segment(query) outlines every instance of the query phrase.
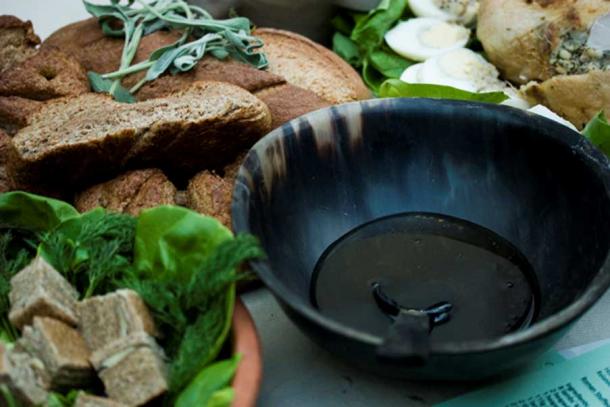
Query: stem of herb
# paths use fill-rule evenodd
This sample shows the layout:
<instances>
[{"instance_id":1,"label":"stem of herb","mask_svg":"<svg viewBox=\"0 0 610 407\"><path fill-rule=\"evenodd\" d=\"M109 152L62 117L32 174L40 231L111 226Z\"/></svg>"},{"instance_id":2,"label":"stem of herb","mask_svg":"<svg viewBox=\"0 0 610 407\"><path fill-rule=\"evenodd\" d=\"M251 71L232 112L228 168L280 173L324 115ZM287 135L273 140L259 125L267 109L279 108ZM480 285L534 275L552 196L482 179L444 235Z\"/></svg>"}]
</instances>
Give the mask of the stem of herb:
<instances>
[{"instance_id":1,"label":"stem of herb","mask_svg":"<svg viewBox=\"0 0 610 407\"><path fill-rule=\"evenodd\" d=\"M139 72L147 69L154 65L154 61L146 60L134 65L124 69L120 69L116 71L102 75L103 79L112 79L121 78L130 74Z\"/></svg>"},{"instance_id":2,"label":"stem of herb","mask_svg":"<svg viewBox=\"0 0 610 407\"><path fill-rule=\"evenodd\" d=\"M131 88L130 87L129 92L133 94L137 92L141 87L145 85L148 81L146 77L147 76L145 76L137 83Z\"/></svg>"}]
</instances>

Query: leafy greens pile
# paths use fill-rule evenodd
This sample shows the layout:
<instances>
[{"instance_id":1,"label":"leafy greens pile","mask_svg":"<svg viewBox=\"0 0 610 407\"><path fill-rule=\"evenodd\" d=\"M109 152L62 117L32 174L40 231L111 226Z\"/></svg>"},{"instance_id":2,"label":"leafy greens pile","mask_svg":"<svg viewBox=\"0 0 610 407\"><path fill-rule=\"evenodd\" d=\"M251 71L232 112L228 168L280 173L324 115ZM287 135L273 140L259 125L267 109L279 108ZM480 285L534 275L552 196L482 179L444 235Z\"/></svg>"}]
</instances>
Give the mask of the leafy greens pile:
<instances>
[{"instance_id":1,"label":"leafy greens pile","mask_svg":"<svg viewBox=\"0 0 610 407\"><path fill-rule=\"evenodd\" d=\"M149 307L162 336L159 340L169 359L169 377L170 391L165 400L167 405L185 406L200 405L228 406L234 396L229 385L239 361L239 355L225 361L215 362L228 336L235 299L235 282L243 276L236 271L242 262L263 256L257 240L251 236L241 235L236 237L216 220L179 207L163 206L143 212L137 219L127 215L109 213L101 208L82 214L67 203L22 192L0 194L0 338L7 343L18 339L18 333L8 321L10 278L38 255L42 256L75 286L83 298L127 287L137 291ZM71 406L76 396L73 391L65 394L52 393L48 403L55 406Z\"/></svg>"},{"instance_id":2,"label":"leafy greens pile","mask_svg":"<svg viewBox=\"0 0 610 407\"><path fill-rule=\"evenodd\" d=\"M206 55L211 55L219 59L232 58L252 65L260 69L265 68L268 64L265 54L258 51L263 45L262 41L251 34L251 24L247 18L237 17L224 20L216 20L204 9L188 3L184 0L127 0L126 5L121 4L121 0L111 0L109 5L97 5L83 0L86 10L98 19L105 35L125 38L119 69L114 72L101 74L93 72L88 73L90 84L95 91L110 93L116 100L129 103L135 101L133 94L137 92L144 84L157 78L168 71L172 74L189 71ZM176 42L152 52L146 60L132 64L142 37L160 30L179 30L183 34ZM121 84L123 77L146 70L145 76L127 91ZM136 2L140 7L133 7Z\"/></svg>"},{"instance_id":3,"label":"leafy greens pile","mask_svg":"<svg viewBox=\"0 0 610 407\"><path fill-rule=\"evenodd\" d=\"M355 68L359 70L367 86L379 97L420 97L465 100L493 103L500 103L509 98L502 92L473 93L447 86L428 84L408 84L398 80L405 69L416 63L397 54L385 44L384 37L387 32L401 20L414 17L409 9L407 0L382 0L378 6L367 14L349 11L342 11L332 20L332 24L336 31L333 37L333 51Z\"/></svg>"}]
</instances>

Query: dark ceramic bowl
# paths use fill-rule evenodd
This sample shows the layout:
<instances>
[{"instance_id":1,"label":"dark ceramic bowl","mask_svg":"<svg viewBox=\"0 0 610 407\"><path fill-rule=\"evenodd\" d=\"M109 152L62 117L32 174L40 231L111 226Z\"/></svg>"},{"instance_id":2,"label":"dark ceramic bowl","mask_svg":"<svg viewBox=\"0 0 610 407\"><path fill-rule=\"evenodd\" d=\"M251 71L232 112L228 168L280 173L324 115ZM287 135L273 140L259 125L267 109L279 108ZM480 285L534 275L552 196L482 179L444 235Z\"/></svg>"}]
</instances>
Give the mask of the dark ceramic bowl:
<instances>
[{"instance_id":1,"label":"dark ceramic bowl","mask_svg":"<svg viewBox=\"0 0 610 407\"><path fill-rule=\"evenodd\" d=\"M261 240L269 259L251 265L275 296L291 319L320 346L366 369L393 376L424 379L482 379L529 360L551 347L566 331L609 287L610 205L610 168L608 160L579 134L548 119L508 107L462 102L416 99L384 99L344 105L321 110L299 118L270 133L250 151L239 173L233 200L234 231L252 233ZM309 302L309 284L316 261L329 245L353 228L383 216L409 211L439 213L461 218L492 230L516 246L532 264L540 283L541 297L538 321L527 329L489 340L457 343L444 342L434 346L424 366L394 363L375 357L382 338L352 329L320 314Z\"/></svg>"}]
</instances>

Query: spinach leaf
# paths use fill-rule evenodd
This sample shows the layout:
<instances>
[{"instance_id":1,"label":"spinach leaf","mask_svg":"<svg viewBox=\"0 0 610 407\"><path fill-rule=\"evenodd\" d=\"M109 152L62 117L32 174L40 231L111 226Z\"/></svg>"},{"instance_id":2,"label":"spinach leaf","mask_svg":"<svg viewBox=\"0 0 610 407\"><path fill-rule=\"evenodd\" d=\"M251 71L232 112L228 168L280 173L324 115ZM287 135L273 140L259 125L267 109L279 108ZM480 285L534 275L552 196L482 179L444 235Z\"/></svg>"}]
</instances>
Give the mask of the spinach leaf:
<instances>
[{"instance_id":1,"label":"spinach leaf","mask_svg":"<svg viewBox=\"0 0 610 407\"><path fill-rule=\"evenodd\" d=\"M414 64L416 62L405 59L391 50L384 47L374 50L369 55L370 64L386 78L397 79L401 76L405 69Z\"/></svg>"},{"instance_id":2,"label":"spinach leaf","mask_svg":"<svg viewBox=\"0 0 610 407\"><path fill-rule=\"evenodd\" d=\"M355 67L360 67L362 64L362 57L359 50L358 46L349 37L345 35L340 32L336 32L333 37L333 51L339 55L343 59L351 65Z\"/></svg>"},{"instance_id":3,"label":"spinach leaf","mask_svg":"<svg viewBox=\"0 0 610 407\"><path fill-rule=\"evenodd\" d=\"M445 99L472 101L491 103L497 104L502 102L509 97L502 92L496 92L474 93L447 86L426 84L414 84L406 83L402 81L394 79L389 79L383 83L380 88L379 95L384 98L395 97L417 97L422 98Z\"/></svg>"},{"instance_id":4,"label":"spinach leaf","mask_svg":"<svg viewBox=\"0 0 610 407\"><path fill-rule=\"evenodd\" d=\"M385 33L404 15L408 3L407 0L383 0L378 7L370 12L366 17L359 20L351 34L351 39L359 45L361 49L368 53L383 43Z\"/></svg>"},{"instance_id":5,"label":"spinach leaf","mask_svg":"<svg viewBox=\"0 0 610 407\"><path fill-rule=\"evenodd\" d=\"M229 407L234 399L235 393L233 387L226 387L223 389L219 390L214 393L207 403L207 407Z\"/></svg>"},{"instance_id":6,"label":"spinach leaf","mask_svg":"<svg viewBox=\"0 0 610 407\"><path fill-rule=\"evenodd\" d=\"M241 358L239 354L230 359L215 363L204 369L199 373L179 395L175 403L175 407L207 406L213 399L216 394L216 399L215 403L218 403L218 390L223 391L230 382L234 375ZM221 396L226 400L228 395L226 391ZM222 404L211 404L213 406L224 405Z\"/></svg>"},{"instance_id":7,"label":"spinach leaf","mask_svg":"<svg viewBox=\"0 0 610 407\"><path fill-rule=\"evenodd\" d=\"M583 135L593 144L610 157L610 125L602 110L585 126L582 132Z\"/></svg>"},{"instance_id":8,"label":"spinach leaf","mask_svg":"<svg viewBox=\"0 0 610 407\"><path fill-rule=\"evenodd\" d=\"M141 212L138 220L135 241L134 267L139 276L154 279L175 279L180 282L188 282L192 276L213 250L223 242L231 239L232 233L214 218L206 217L185 208L166 206L161 206Z\"/></svg>"},{"instance_id":9,"label":"spinach leaf","mask_svg":"<svg viewBox=\"0 0 610 407\"><path fill-rule=\"evenodd\" d=\"M78 211L70 205L64 202L57 200L23 192L18 191L5 193L0 195L0 227L6 227L23 229L33 231L45 231L54 228L64 221L79 215Z\"/></svg>"},{"instance_id":10,"label":"spinach leaf","mask_svg":"<svg viewBox=\"0 0 610 407\"><path fill-rule=\"evenodd\" d=\"M346 36L350 36L355 24L353 18L346 13L342 13L337 15L331 20L331 24L336 31Z\"/></svg>"}]
</instances>

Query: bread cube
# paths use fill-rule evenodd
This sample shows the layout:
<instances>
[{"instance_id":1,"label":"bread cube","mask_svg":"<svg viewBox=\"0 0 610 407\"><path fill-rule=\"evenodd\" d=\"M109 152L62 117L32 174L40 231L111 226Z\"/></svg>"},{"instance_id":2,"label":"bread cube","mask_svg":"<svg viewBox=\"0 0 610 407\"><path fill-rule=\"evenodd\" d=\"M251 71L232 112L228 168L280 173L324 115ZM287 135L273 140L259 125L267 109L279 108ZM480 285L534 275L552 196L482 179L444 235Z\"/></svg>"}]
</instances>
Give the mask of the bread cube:
<instances>
[{"instance_id":1,"label":"bread cube","mask_svg":"<svg viewBox=\"0 0 610 407\"><path fill-rule=\"evenodd\" d=\"M129 348L104 362L105 368L99 372L99 376L104 384L106 393L111 399L116 400L131 406L140 406L156 399L168 390L165 367L160 355L153 349L146 346Z\"/></svg>"},{"instance_id":2,"label":"bread cube","mask_svg":"<svg viewBox=\"0 0 610 407\"><path fill-rule=\"evenodd\" d=\"M30 324L35 316L44 316L54 318L73 326L77 325L78 320L75 307L78 297L78 293L61 274L42 258L38 256L25 268L16 274L11 280L11 290L9 296L11 307L9 314L9 320L16 327L20 329Z\"/></svg>"},{"instance_id":3,"label":"bread cube","mask_svg":"<svg viewBox=\"0 0 610 407\"><path fill-rule=\"evenodd\" d=\"M51 384L53 388L72 387L88 383L92 377L93 370L89 362L90 352L83 338L77 330L60 321L44 317L35 317L32 325L24 328L22 337L18 343L31 354L42 360L51 378Z\"/></svg>"},{"instance_id":4,"label":"bread cube","mask_svg":"<svg viewBox=\"0 0 610 407\"><path fill-rule=\"evenodd\" d=\"M78 303L77 310L80 320L79 328L90 350L94 352L133 334L144 333L154 336L156 332L153 320L144 302L135 291L124 289L101 296L92 297Z\"/></svg>"},{"instance_id":5,"label":"bread cube","mask_svg":"<svg viewBox=\"0 0 610 407\"><path fill-rule=\"evenodd\" d=\"M10 347L6 345L1 344L0 383L5 384L11 392L20 406L37 406L42 405L46 402L50 385L50 378L42 361L32 356L19 346Z\"/></svg>"},{"instance_id":6,"label":"bread cube","mask_svg":"<svg viewBox=\"0 0 610 407\"><path fill-rule=\"evenodd\" d=\"M108 398L95 396L80 392L75 402L74 407L125 407L124 404L117 401L112 400Z\"/></svg>"}]
</instances>

